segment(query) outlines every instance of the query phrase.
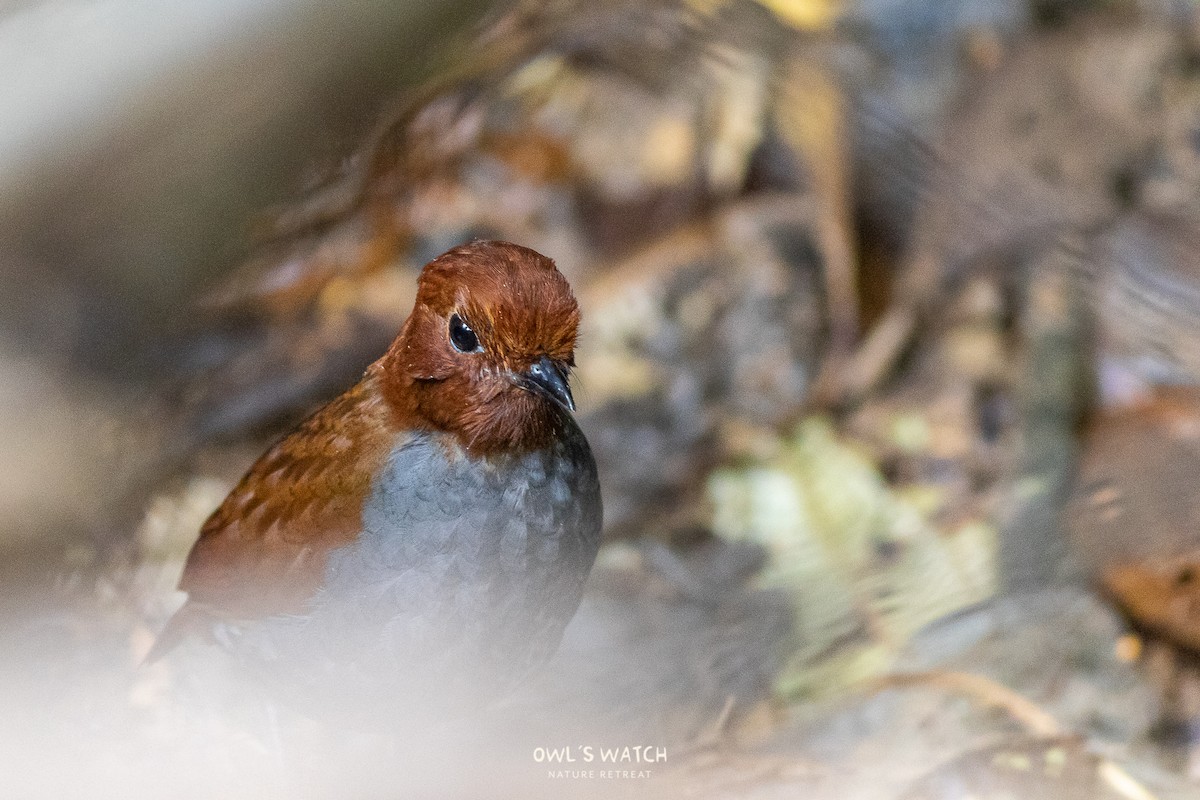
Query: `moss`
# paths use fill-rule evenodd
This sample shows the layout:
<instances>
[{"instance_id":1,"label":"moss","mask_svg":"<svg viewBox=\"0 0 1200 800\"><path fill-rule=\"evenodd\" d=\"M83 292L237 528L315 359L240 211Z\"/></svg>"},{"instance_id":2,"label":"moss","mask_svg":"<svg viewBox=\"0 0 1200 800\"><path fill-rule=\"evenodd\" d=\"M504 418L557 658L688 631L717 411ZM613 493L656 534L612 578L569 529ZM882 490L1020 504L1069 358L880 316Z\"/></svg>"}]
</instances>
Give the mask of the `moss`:
<instances>
[{"instance_id":1,"label":"moss","mask_svg":"<svg viewBox=\"0 0 1200 800\"><path fill-rule=\"evenodd\" d=\"M994 592L995 529L985 521L970 521L953 529L941 530L927 516L937 507L935 487L907 487L902 491L891 489L870 457L840 436L829 419L814 417L804 420L775 456L714 472L707 483L714 530L723 537L756 541L768 550L771 560L758 579L765 588L783 589L790 595L796 613L791 655L776 684L782 694L791 697L831 693L887 670L902 645L919 629L940 618L986 599Z\"/></svg>"}]
</instances>

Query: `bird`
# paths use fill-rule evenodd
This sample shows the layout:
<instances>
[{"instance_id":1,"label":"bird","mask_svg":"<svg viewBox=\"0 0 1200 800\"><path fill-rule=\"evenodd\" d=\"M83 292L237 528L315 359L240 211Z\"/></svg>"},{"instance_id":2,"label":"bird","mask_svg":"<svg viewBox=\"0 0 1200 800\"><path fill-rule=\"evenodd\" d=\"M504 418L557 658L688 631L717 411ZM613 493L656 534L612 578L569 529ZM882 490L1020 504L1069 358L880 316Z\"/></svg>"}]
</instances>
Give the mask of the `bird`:
<instances>
[{"instance_id":1,"label":"bird","mask_svg":"<svg viewBox=\"0 0 1200 800\"><path fill-rule=\"evenodd\" d=\"M587 440L574 419L575 404L569 382L581 313L568 283L551 259L523 246L501 241L474 241L451 249L423 266L413 309L393 343L353 387L308 417L261 456L203 525L185 563L179 587L188 597L160 634L145 660L154 662L188 639L212 644L291 699L321 697L326 705L384 709L398 697L459 699L468 704L501 695L550 659L576 609L599 546L603 516L597 469Z\"/></svg>"}]
</instances>

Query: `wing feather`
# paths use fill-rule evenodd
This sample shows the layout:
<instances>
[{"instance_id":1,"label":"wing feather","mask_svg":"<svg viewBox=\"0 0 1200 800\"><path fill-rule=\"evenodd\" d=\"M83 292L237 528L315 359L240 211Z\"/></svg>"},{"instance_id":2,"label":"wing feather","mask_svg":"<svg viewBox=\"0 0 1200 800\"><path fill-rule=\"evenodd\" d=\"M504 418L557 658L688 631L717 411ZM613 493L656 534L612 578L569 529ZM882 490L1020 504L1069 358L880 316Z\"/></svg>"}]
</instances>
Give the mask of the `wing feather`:
<instances>
[{"instance_id":1,"label":"wing feather","mask_svg":"<svg viewBox=\"0 0 1200 800\"><path fill-rule=\"evenodd\" d=\"M374 474L398 439L388 408L369 373L362 382L311 416L265 453L251 468L217 510L207 520L189 556L179 586L190 595L187 603L216 618L247 619L302 610L319 587L329 551L354 541L361 529L361 510Z\"/></svg>"}]
</instances>

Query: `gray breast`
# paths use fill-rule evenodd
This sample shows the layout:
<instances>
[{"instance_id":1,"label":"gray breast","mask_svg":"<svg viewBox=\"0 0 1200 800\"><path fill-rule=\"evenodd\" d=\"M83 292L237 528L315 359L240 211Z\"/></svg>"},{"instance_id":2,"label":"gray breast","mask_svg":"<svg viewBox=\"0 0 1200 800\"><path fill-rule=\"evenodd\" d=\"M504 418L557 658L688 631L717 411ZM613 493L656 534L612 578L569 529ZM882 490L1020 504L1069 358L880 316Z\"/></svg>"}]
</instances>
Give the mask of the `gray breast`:
<instances>
[{"instance_id":1,"label":"gray breast","mask_svg":"<svg viewBox=\"0 0 1200 800\"><path fill-rule=\"evenodd\" d=\"M330 554L325 583L307 615L289 621L285 649L308 648L307 656L330 665L353 663L364 670L364 680L373 680L379 671L415 670L435 675L462 663L515 676L550 657L576 608L599 544L601 524L600 494L595 465L585 439L572 420L567 420L567 435L546 450L487 460L469 458L437 434L420 435L403 442L391 453L364 506L362 534L355 543Z\"/></svg>"}]
</instances>

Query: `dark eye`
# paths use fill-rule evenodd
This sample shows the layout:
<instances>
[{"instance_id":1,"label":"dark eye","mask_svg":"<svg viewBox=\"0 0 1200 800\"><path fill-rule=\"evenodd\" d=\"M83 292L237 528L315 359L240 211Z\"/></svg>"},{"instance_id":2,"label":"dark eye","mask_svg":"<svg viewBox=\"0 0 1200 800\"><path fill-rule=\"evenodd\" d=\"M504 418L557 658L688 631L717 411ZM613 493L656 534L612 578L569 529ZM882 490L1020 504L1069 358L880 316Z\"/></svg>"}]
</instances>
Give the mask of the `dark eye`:
<instances>
[{"instance_id":1,"label":"dark eye","mask_svg":"<svg viewBox=\"0 0 1200 800\"><path fill-rule=\"evenodd\" d=\"M477 336L459 315L453 313L449 322L449 334L452 345L460 352L466 353L477 352L481 350Z\"/></svg>"}]
</instances>

